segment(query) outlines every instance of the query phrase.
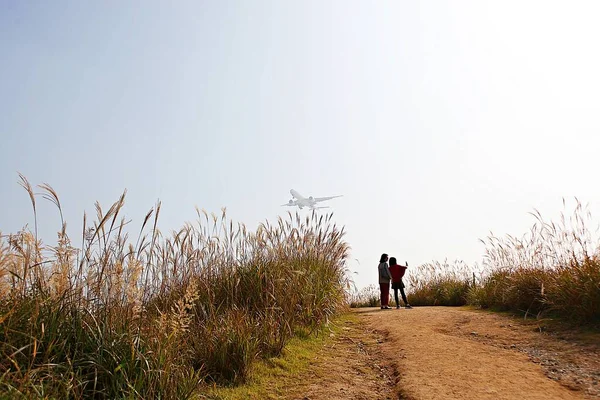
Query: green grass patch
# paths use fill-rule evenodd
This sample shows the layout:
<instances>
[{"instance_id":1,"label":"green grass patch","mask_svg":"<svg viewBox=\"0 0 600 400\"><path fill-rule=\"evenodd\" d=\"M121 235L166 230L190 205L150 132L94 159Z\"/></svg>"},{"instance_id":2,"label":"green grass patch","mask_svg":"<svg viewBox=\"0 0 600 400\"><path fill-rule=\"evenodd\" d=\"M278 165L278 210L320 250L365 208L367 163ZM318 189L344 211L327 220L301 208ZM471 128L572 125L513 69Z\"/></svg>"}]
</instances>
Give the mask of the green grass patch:
<instances>
[{"instance_id":1,"label":"green grass patch","mask_svg":"<svg viewBox=\"0 0 600 400\"><path fill-rule=\"evenodd\" d=\"M233 387L213 387L202 395L211 400L277 399L290 395L289 391L292 386L303 380L303 376L308 372L319 373L318 369L314 369L314 362L319 356L319 352L326 346L332 343L346 321L357 321L357 316L347 313L336 318L325 327L316 333L311 335L297 336L289 340L282 353L278 356L260 360L254 364L246 384Z\"/></svg>"}]
</instances>

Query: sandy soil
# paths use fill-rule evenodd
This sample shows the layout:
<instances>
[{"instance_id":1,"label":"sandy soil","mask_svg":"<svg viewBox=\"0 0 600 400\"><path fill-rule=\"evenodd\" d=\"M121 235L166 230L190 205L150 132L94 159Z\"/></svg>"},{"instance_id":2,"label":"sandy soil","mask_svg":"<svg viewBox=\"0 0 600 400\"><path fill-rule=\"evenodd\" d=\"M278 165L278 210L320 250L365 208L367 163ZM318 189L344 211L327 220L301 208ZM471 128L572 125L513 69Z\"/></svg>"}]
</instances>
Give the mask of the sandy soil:
<instances>
[{"instance_id":1,"label":"sandy soil","mask_svg":"<svg viewBox=\"0 0 600 400\"><path fill-rule=\"evenodd\" d=\"M576 399L600 397L600 337L596 334L576 334L569 331L546 332L538 323L496 314L459 308L439 307L420 307L410 310L402 309L398 310L362 309L355 311L368 327L368 331L380 332L386 338L380 346L383 354L397 370L399 375L396 383L397 398L423 399Z\"/></svg>"}]
</instances>

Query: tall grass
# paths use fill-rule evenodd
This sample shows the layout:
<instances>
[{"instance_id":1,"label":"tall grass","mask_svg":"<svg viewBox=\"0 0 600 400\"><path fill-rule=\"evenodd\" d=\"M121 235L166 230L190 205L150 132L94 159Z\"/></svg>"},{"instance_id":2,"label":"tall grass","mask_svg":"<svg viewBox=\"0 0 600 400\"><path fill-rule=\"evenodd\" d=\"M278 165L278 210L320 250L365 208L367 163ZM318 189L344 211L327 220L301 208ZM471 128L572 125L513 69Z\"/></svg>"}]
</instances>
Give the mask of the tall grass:
<instances>
[{"instance_id":1,"label":"tall grass","mask_svg":"<svg viewBox=\"0 0 600 400\"><path fill-rule=\"evenodd\" d=\"M411 272L407 280L410 290L408 294L410 305L425 305L458 306L466 304L469 291L473 286L473 274L471 269L464 262L457 260L451 264L446 261L442 263L436 262L427 263L420 266L414 271Z\"/></svg>"},{"instance_id":2,"label":"tall grass","mask_svg":"<svg viewBox=\"0 0 600 400\"><path fill-rule=\"evenodd\" d=\"M351 308L368 307L375 307L380 305L380 288L373 284L367 286L360 289L356 289L351 293L349 293L349 304Z\"/></svg>"},{"instance_id":3,"label":"tall grass","mask_svg":"<svg viewBox=\"0 0 600 400\"><path fill-rule=\"evenodd\" d=\"M345 268L348 246L343 240L344 232L332 222L332 215L302 217L290 214L273 224L265 222L253 233L227 219L224 209L219 216L198 210L198 220L168 234L159 230L160 203L148 212L136 236L130 239L122 209L126 198L124 193L107 211L97 204L93 221L84 216L80 248L73 247L64 222L59 232L56 246L44 247L37 236L37 221L33 231L27 229L0 237L0 397L23 398L98 398L187 399L209 382L226 384L244 382L256 358L279 354L296 331L315 331L345 304L348 280ZM44 198L54 202L62 216L61 204L55 191L48 185L40 185ZM25 177L21 176L21 184L29 194L35 214L38 197Z\"/></svg>"},{"instance_id":4,"label":"tall grass","mask_svg":"<svg viewBox=\"0 0 600 400\"><path fill-rule=\"evenodd\" d=\"M581 323L593 323L600 322L600 242L596 236L597 231L590 228L593 219L589 211L579 201L569 219L562 213L558 222L546 222L537 211L533 213L536 221L528 233L519 239L510 235L503 238L491 236L482 241L486 247L484 265L489 272L480 285L471 295L471 302L481 306L538 314L542 312L549 312L566 319Z\"/></svg>"}]
</instances>

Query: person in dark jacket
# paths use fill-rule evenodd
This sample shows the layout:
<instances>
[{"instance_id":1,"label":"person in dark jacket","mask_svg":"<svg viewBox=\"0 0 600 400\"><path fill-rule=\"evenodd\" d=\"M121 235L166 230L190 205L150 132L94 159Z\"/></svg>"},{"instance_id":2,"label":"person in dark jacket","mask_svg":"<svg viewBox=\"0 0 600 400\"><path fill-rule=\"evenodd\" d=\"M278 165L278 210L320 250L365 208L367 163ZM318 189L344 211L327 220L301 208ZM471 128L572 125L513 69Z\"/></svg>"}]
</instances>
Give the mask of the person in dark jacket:
<instances>
[{"instance_id":1,"label":"person in dark jacket","mask_svg":"<svg viewBox=\"0 0 600 400\"><path fill-rule=\"evenodd\" d=\"M400 290L401 295L407 309L413 308L408 302L404 290L405 286L402 280L408 266L408 262L405 266L398 265L395 257L391 257L389 260L389 269L392 279L392 288L394 291L394 295L396 303L396 309L400 309L400 305L398 295L398 290Z\"/></svg>"},{"instance_id":2,"label":"person in dark jacket","mask_svg":"<svg viewBox=\"0 0 600 400\"><path fill-rule=\"evenodd\" d=\"M378 267L379 283L380 287L381 305L381 309L392 309L389 306L389 296L390 282L392 278L387 263L388 259L388 255L384 253L381 255L380 260Z\"/></svg>"}]
</instances>

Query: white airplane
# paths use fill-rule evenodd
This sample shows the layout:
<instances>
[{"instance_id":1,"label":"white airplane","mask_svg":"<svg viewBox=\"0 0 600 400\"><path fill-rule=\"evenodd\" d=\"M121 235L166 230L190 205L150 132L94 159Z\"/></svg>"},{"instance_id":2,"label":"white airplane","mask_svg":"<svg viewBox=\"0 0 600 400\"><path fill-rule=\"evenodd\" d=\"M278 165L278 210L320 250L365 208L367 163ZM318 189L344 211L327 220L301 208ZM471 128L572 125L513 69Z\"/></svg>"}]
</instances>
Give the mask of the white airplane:
<instances>
[{"instance_id":1,"label":"white airplane","mask_svg":"<svg viewBox=\"0 0 600 400\"><path fill-rule=\"evenodd\" d=\"M342 197L341 195L335 196L315 198L311 196L307 197L303 197L300 193L291 188L290 193L292 195L292 199L288 201L289 202L281 206L289 206L293 207L296 206L302 209L305 207L307 207L313 210L325 208L329 208L327 206L317 207L317 203L335 198Z\"/></svg>"}]
</instances>

